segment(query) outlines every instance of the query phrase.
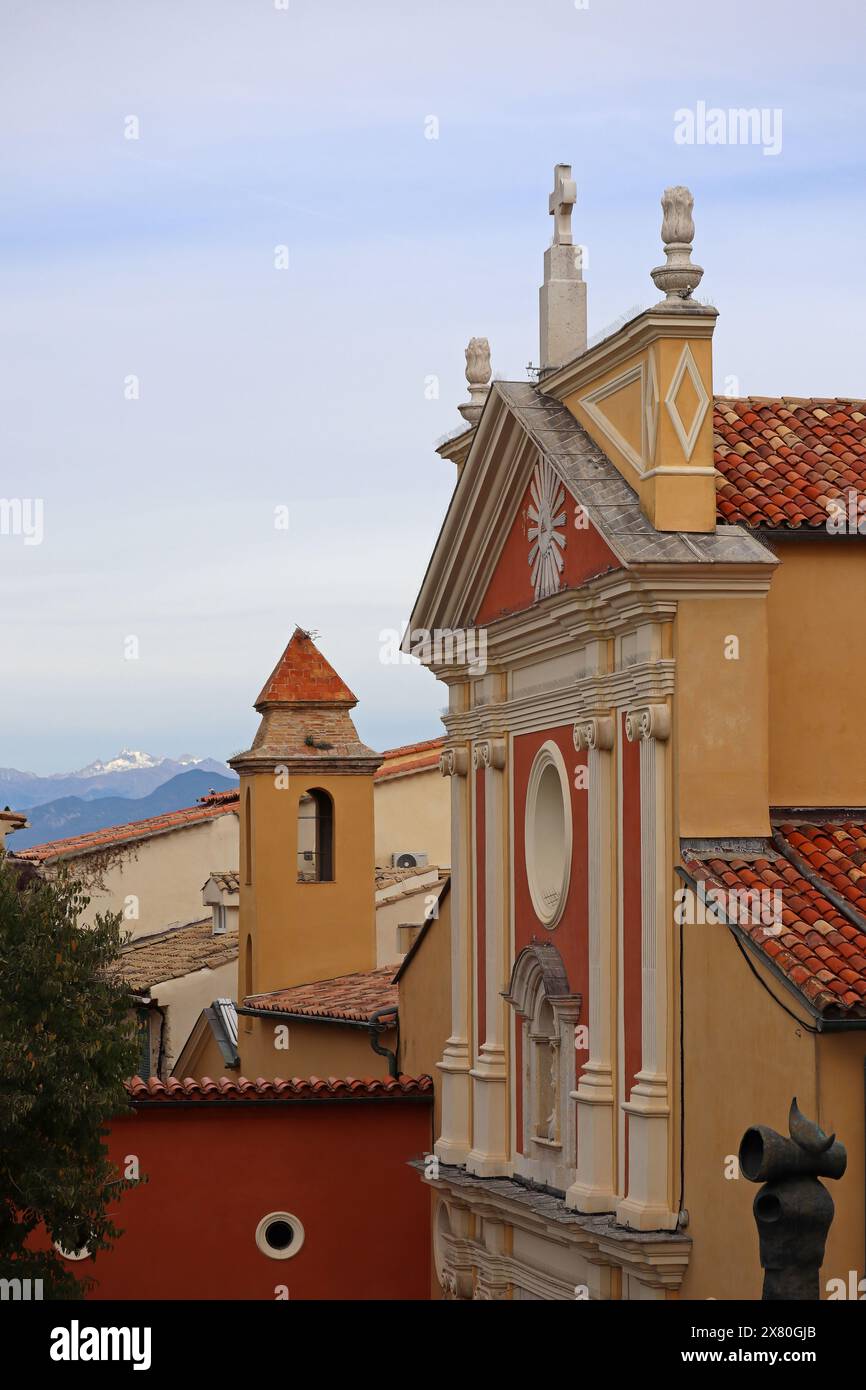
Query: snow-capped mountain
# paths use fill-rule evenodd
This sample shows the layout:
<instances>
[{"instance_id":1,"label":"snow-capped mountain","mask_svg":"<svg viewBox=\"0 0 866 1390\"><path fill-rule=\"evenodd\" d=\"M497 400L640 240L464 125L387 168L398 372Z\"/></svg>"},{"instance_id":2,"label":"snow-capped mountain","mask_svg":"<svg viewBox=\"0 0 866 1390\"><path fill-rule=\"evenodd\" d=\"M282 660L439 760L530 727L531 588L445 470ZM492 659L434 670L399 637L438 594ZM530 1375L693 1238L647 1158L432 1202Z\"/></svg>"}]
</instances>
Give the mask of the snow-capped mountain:
<instances>
[{"instance_id":1,"label":"snow-capped mountain","mask_svg":"<svg viewBox=\"0 0 866 1390\"><path fill-rule=\"evenodd\" d=\"M186 768L197 766L205 760L196 758L188 754L182 754L178 759L168 759L164 756L156 756L141 751L122 748L119 754L105 762L99 759L73 774L68 775L84 778L94 777L137 769L158 767L167 762ZM68 774L54 774L53 777L64 776Z\"/></svg>"},{"instance_id":2,"label":"snow-capped mountain","mask_svg":"<svg viewBox=\"0 0 866 1390\"><path fill-rule=\"evenodd\" d=\"M198 758L186 753L177 758L158 756L138 750L122 748L117 755L106 760L97 759L75 773L58 773L42 776L12 768L0 768L0 804L24 811L64 796L72 796L90 800L111 796L138 798L146 796L179 774L194 770L233 778L234 774L221 759Z\"/></svg>"}]
</instances>

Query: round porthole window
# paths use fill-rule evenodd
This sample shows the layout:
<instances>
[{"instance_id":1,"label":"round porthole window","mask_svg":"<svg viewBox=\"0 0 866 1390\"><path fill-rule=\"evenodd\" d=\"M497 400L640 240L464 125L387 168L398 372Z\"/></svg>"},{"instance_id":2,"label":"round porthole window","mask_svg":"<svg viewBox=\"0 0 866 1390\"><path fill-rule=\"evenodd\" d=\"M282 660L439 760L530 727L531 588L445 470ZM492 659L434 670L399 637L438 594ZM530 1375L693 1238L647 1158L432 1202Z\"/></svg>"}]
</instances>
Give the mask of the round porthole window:
<instances>
[{"instance_id":1,"label":"round porthole window","mask_svg":"<svg viewBox=\"0 0 866 1390\"><path fill-rule=\"evenodd\" d=\"M299 1252L304 1242L305 1234L302 1223L292 1214L285 1212L272 1212L261 1219L256 1229L255 1238L257 1246L264 1254L273 1259L290 1259Z\"/></svg>"},{"instance_id":2,"label":"round porthole window","mask_svg":"<svg viewBox=\"0 0 866 1390\"><path fill-rule=\"evenodd\" d=\"M74 1262L84 1260L90 1256L90 1249L85 1245L76 1250L67 1250L58 1242L54 1242L54 1247L63 1259Z\"/></svg>"},{"instance_id":3,"label":"round porthole window","mask_svg":"<svg viewBox=\"0 0 866 1390\"><path fill-rule=\"evenodd\" d=\"M548 741L538 751L530 773L525 810L525 854L527 877L534 910L542 924L549 929L556 926L564 907L569 883L572 845L572 822L568 774L562 754L555 743Z\"/></svg>"}]
</instances>

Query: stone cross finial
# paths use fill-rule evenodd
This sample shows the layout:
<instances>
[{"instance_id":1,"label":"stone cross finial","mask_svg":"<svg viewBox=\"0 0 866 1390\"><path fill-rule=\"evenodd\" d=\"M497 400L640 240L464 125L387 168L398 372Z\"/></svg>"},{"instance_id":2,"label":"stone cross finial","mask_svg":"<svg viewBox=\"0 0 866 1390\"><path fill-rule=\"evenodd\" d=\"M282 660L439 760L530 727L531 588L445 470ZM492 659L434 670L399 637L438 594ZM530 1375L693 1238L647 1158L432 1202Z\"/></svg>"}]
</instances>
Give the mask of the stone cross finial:
<instances>
[{"instance_id":1,"label":"stone cross finial","mask_svg":"<svg viewBox=\"0 0 866 1390\"><path fill-rule=\"evenodd\" d=\"M576 200L576 183L571 177L571 166L567 164L556 164L554 172L555 184L553 192L549 195L549 212L554 218L553 245L572 245L571 217Z\"/></svg>"},{"instance_id":2,"label":"stone cross finial","mask_svg":"<svg viewBox=\"0 0 866 1390\"><path fill-rule=\"evenodd\" d=\"M667 265L651 270L651 276L658 289L665 293L667 302L679 307L683 300L689 299L703 277L704 270L690 261L695 228L692 215L694 200L691 191L682 185L666 188L661 200L663 212L662 234Z\"/></svg>"},{"instance_id":3,"label":"stone cross finial","mask_svg":"<svg viewBox=\"0 0 866 1390\"><path fill-rule=\"evenodd\" d=\"M470 400L458 407L461 414L472 425L477 424L482 412L485 399L489 391L491 376L490 346L487 338L473 337L465 349L466 363L465 375L469 386Z\"/></svg>"}]
</instances>

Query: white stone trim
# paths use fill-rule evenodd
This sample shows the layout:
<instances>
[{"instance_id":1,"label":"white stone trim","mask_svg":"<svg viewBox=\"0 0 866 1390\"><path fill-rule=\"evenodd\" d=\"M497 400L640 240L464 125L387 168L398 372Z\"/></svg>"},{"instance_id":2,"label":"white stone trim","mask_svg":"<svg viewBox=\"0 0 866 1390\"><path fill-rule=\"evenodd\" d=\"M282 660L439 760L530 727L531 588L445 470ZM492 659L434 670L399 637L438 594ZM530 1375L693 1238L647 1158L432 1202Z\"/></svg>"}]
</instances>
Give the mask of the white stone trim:
<instances>
[{"instance_id":1,"label":"white stone trim","mask_svg":"<svg viewBox=\"0 0 866 1390\"><path fill-rule=\"evenodd\" d=\"M524 845L527 879L534 910L540 923L549 930L554 929L560 920L567 901L570 879L573 844L573 827L569 776L562 753L554 740L547 740L537 751L529 775L525 804ZM535 818L538 808L538 796L543 776L551 766L557 774L562 798L563 822L562 867L555 905L548 905L542 899L537 879L538 873L535 855Z\"/></svg>"},{"instance_id":2,"label":"white stone trim","mask_svg":"<svg viewBox=\"0 0 866 1390\"><path fill-rule=\"evenodd\" d=\"M304 1244L305 1238L304 1226L298 1217L285 1211L272 1211L261 1218L255 1229L255 1242L259 1250L270 1259L283 1260L292 1258L299 1253ZM266 1238L266 1229L274 1222L286 1223L293 1230L293 1240L284 1250L275 1249L268 1244Z\"/></svg>"},{"instance_id":3,"label":"white stone trim","mask_svg":"<svg viewBox=\"0 0 866 1390\"><path fill-rule=\"evenodd\" d=\"M671 715L669 706L655 703L626 713L626 738L640 742L642 1035L641 1040L641 1067L624 1108L629 1113L629 1191L617 1208L617 1221L638 1230L674 1230L678 1216L672 1205L671 1164L672 1147L668 1065L668 927L671 915L669 896L669 849L667 838L666 744L671 734Z\"/></svg>"},{"instance_id":4,"label":"white stone trim","mask_svg":"<svg viewBox=\"0 0 866 1390\"><path fill-rule=\"evenodd\" d=\"M471 785L468 778L469 750L464 746L456 746L443 751L444 773L451 777L451 877L449 902L451 930L451 1031L437 1067L441 1075L441 1134L436 1138L434 1152L445 1163L464 1163L471 1146L471 1118L470 1047L472 1008L472 931L473 917L470 895L473 878L469 861L471 849L470 808Z\"/></svg>"},{"instance_id":5,"label":"white stone trim","mask_svg":"<svg viewBox=\"0 0 866 1390\"><path fill-rule=\"evenodd\" d=\"M710 404L710 400L690 347L686 342L665 397L665 405L686 458L690 460ZM691 426L687 432L676 404L676 397L686 373L688 374L694 387L698 400L695 416Z\"/></svg>"},{"instance_id":6,"label":"white stone trim","mask_svg":"<svg viewBox=\"0 0 866 1390\"><path fill-rule=\"evenodd\" d=\"M631 465L640 477L643 473L645 460L644 447L646 395L645 364L641 361L580 398L579 403L593 421L601 433ZM639 382L641 395L642 447L640 452L626 439L598 407L598 403L635 382Z\"/></svg>"},{"instance_id":7,"label":"white stone trim","mask_svg":"<svg viewBox=\"0 0 866 1390\"><path fill-rule=\"evenodd\" d=\"M484 771L485 871L485 1038L480 1043L476 1061L470 1072L472 1088L472 1147L466 1158L467 1171L480 1176L500 1176L510 1172L508 1132L507 1058L505 1044L505 1006L503 997L508 916L509 852L507 841L508 812L507 743L503 737L491 737L476 743L473 752L474 767Z\"/></svg>"},{"instance_id":8,"label":"white stone trim","mask_svg":"<svg viewBox=\"0 0 866 1390\"><path fill-rule=\"evenodd\" d=\"M576 1177L566 1193L566 1204L583 1212L611 1211L616 1208L615 1163L616 1118L612 1036L615 1017L615 940L613 914L612 752L616 741L616 720L607 713L583 718L574 725L575 750L588 752L588 898L589 948L588 1019L590 1048L573 1097L576 1104L579 1165Z\"/></svg>"}]
</instances>

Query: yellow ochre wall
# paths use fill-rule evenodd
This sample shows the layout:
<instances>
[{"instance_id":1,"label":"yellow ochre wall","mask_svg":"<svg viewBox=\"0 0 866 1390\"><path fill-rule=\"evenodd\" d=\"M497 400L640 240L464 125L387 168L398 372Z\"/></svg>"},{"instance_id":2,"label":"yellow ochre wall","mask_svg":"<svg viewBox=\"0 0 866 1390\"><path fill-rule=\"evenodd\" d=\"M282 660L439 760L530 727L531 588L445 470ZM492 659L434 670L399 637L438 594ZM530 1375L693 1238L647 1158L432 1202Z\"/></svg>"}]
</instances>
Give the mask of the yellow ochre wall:
<instances>
[{"instance_id":1,"label":"yellow ochre wall","mask_svg":"<svg viewBox=\"0 0 866 1390\"><path fill-rule=\"evenodd\" d=\"M370 878L374 861L373 795L371 775L332 774L290 775L288 788L279 788L272 773L244 774L241 779L241 864L239 994L262 993L349 973L373 970L375 966L375 907ZM334 881L329 883L297 883L297 814L300 795L311 787L319 787L331 794L334 804ZM246 873L246 787L250 787L252 872ZM247 983L245 969L247 938L253 933L252 981Z\"/></svg>"},{"instance_id":2,"label":"yellow ochre wall","mask_svg":"<svg viewBox=\"0 0 866 1390\"><path fill-rule=\"evenodd\" d=\"M866 1032L817 1036L807 1030L814 1025L794 994L750 953L749 957L769 989L804 1021L800 1026L770 997L748 968L728 927L708 924L674 927L676 945L682 930L684 942L685 1168L684 1206L690 1215L687 1232L695 1242L679 1296L685 1299L760 1299L763 1281L752 1204L760 1187L741 1177L725 1177L725 1169L739 1172L735 1160L743 1133L752 1124L766 1124L786 1136L790 1099L796 1095L802 1111L829 1132L835 1129L848 1151L848 1170L840 1182L826 1182L837 1207L821 1275L822 1297L826 1297L826 1280L864 1268L864 1130L863 1060L866 1049Z\"/></svg>"},{"instance_id":3,"label":"yellow ochre wall","mask_svg":"<svg viewBox=\"0 0 866 1390\"><path fill-rule=\"evenodd\" d=\"M866 801L866 746L860 725L866 679L866 650L862 617L866 610L866 574L861 546L846 540L830 538L822 541L773 543L780 563L772 581L769 598L770 719L770 803L774 806L862 806Z\"/></svg>"},{"instance_id":4,"label":"yellow ochre wall","mask_svg":"<svg viewBox=\"0 0 866 1390\"><path fill-rule=\"evenodd\" d=\"M768 835L768 733L767 603L764 597L703 596L679 601L674 633L677 680L674 724L679 835L686 837ZM725 658L726 642L733 636L739 641L739 654L736 660Z\"/></svg>"},{"instance_id":5,"label":"yellow ochre wall","mask_svg":"<svg viewBox=\"0 0 866 1390\"><path fill-rule=\"evenodd\" d=\"M429 770L417 771L400 776L380 777L374 782L376 865L390 866L392 854L408 851L419 851L427 854L429 864L447 868L450 861L450 782L435 766Z\"/></svg>"},{"instance_id":6,"label":"yellow ochre wall","mask_svg":"<svg viewBox=\"0 0 866 1390\"><path fill-rule=\"evenodd\" d=\"M434 1136L440 1134L441 1097L440 1074L436 1065L442 1056L446 1042L451 1032L451 935L450 894L446 893L440 899L438 918L434 920L402 975L399 984L401 1042L400 1047L400 1071L409 1076L431 1075L434 1081Z\"/></svg>"},{"instance_id":7,"label":"yellow ochre wall","mask_svg":"<svg viewBox=\"0 0 866 1390\"><path fill-rule=\"evenodd\" d=\"M242 1074L251 1077L291 1077L386 1078L390 1075L388 1059L373 1052L368 1029L343 1025L256 1017L251 1020L240 1016L239 1024L252 1023L251 1033L239 1027L239 1050ZM396 1046L396 1028L377 1035L377 1043L394 1053ZM282 1024L288 1029L288 1047L276 1047L277 1029Z\"/></svg>"}]
</instances>

